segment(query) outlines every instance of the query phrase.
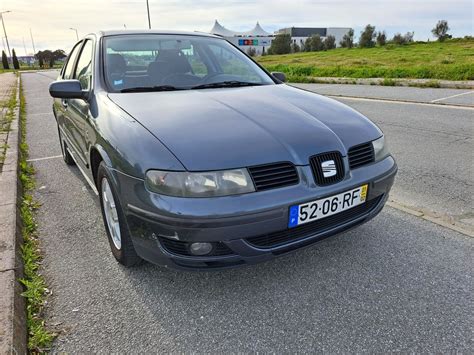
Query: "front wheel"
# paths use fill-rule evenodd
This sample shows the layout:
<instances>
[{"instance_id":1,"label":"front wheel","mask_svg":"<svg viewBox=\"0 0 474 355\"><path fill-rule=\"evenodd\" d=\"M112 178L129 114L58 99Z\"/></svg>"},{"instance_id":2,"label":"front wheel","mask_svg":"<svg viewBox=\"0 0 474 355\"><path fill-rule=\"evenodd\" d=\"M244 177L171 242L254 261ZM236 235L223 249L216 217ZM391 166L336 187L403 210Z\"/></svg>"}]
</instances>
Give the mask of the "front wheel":
<instances>
[{"instance_id":1,"label":"front wheel","mask_svg":"<svg viewBox=\"0 0 474 355\"><path fill-rule=\"evenodd\" d=\"M136 253L128 230L123 212L109 173L104 162L101 162L97 172L97 186L99 191L99 195L102 214L105 227L112 253L118 262L125 266L129 267L139 264L142 260Z\"/></svg>"}]
</instances>

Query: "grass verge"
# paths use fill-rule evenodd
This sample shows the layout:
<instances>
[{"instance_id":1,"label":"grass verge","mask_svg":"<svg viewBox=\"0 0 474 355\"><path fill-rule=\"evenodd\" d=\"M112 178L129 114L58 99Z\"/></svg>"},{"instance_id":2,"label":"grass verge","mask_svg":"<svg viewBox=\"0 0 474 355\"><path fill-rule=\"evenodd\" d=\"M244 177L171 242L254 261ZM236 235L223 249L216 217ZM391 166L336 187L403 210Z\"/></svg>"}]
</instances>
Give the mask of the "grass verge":
<instances>
[{"instance_id":1,"label":"grass verge","mask_svg":"<svg viewBox=\"0 0 474 355\"><path fill-rule=\"evenodd\" d=\"M10 129L10 124L14 118L15 110L17 104L16 99L16 91L17 90L13 89L9 99L5 102L0 102L0 110L6 108L6 113L4 117L0 117L0 133L8 132ZM0 172L4 162L8 146L6 142L0 141Z\"/></svg>"},{"instance_id":2,"label":"grass verge","mask_svg":"<svg viewBox=\"0 0 474 355\"><path fill-rule=\"evenodd\" d=\"M43 310L47 294L46 284L44 278L39 271L41 261L41 257L37 233L37 224L35 218L35 211L39 208L39 203L33 199L32 192L35 186L34 169L32 165L27 162L28 152L28 146L26 142L26 118L25 101L21 85L20 86L20 131L21 137L20 144L19 173L22 189L20 212L22 223L23 244L21 248L22 256L24 264L24 277L20 281L24 286L25 290L21 295L26 298L27 310L28 347L29 353L43 353L49 350L52 342L56 335L46 329L43 317Z\"/></svg>"},{"instance_id":3,"label":"grass verge","mask_svg":"<svg viewBox=\"0 0 474 355\"><path fill-rule=\"evenodd\" d=\"M443 80L474 80L474 39L454 39L442 43L438 42L416 43L398 46L390 44L382 47L368 48L356 48L352 49L338 48L333 50L317 52L306 52L282 55L269 55L255 58L270 71L280 71L286 74L290 82L309 82L310 78L325 77L370 78L388 78L392 79L403 78Z\"/></svg>"}]
</instances>

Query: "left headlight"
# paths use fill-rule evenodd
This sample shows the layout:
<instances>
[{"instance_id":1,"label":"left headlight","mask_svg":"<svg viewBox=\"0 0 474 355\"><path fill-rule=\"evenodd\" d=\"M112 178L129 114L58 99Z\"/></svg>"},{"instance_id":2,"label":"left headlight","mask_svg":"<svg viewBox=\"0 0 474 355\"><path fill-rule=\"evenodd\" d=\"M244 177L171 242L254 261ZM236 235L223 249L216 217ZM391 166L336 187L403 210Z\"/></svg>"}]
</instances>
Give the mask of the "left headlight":
<instances>
[{"instance_id":1,"label":"left headlight","mask_svg":"<svg viewBox=\"0 0 474 355\"><path fill-rule=\"evenodd\" d=\"M386 144L384 136L383 136L378 139L371 142L373 146L374 150L375 156L375 161L379 161L383 159L389 155L387 144Z\"/></svg>"},{"instance_id":2,"label":"left headlight","mask_svg":"<svg viewBox=\"0 0 474 355\"><path fill-rule=\"evenodd\" d=\"M180 197L213 197L240 194L256 191L247 169L234 169L232 170L205 172L180 172L153 170L149 170L146 174L145 184L150 191L165 195Z\"/></svg>"}]
</instances>

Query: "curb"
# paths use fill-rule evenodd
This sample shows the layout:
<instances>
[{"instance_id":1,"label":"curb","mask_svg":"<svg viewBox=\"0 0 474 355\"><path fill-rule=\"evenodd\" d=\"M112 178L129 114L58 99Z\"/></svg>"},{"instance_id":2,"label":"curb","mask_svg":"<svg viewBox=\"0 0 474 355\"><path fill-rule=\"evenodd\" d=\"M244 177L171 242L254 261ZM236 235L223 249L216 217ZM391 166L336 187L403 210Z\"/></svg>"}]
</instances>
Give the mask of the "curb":
<instances>
[{"instance_id":1,"label":"curb","mask_svg":"<svg viewBox=\"0 0 474 355\"><path fill-rule=\"evenodd\" d=\"M19 205L20 189L18 175L18 169L20 134L20 76L17 80L17 104L14 110L14 118L10 125L7 142L8 146L2 171L0 175L0 287L0 342L0 354L25 354L27 350L27 340L25 300L21 295L23 288L18 280L23 276L23 266L20 248L22 243L21 222L19 215Z\"/></svg>"},{"instance_id":2,"label":"curb","mask_svg":"<svg viewBox=\"0 0 474 355\"><path fill-rule=\"evenodd\" d=\"M306 77L310 82L307 83L337 84L369 85L390 86L419 87L428 87L458 89L465 89L467 90L474 89L474 80L462 81L455 81L432 79L409 79L399 78L401 79L394 78L390 79L380 78L358 78L324 77ZM390 81L390 85L384 85L387 79Z\"/></svg>"}]
</instances>

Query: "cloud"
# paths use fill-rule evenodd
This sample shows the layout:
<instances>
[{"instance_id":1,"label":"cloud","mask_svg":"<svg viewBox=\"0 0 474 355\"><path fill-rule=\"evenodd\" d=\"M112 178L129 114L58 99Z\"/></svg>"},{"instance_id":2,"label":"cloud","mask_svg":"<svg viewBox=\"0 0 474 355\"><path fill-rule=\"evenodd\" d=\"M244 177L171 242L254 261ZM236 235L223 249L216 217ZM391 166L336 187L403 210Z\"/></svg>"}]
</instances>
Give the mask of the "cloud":
<instances>
[{"instance_id":1,"label":"cloud","mask_svg":"<svg viewBox=\"0 0 474 355\"><path fill-rule=\"evenodd\" d=\"M297 1L267 0L254 1L248 0L204 0L200 1L192 0L173 1L169 0L149 0L153 28L207 31L211 28L215 19L228 28L236 30L249 30L258 21L268 31L290 26L335 27L354 27L357 35L365 24L371 23L381 30L386 30L389 36L396 32L415 31L415 38L425 40L431 36L430 30L439 19L447 19L452 29L451 33L456 36L472 35L473 5L472 0L401 0L397 1L377 0L322 0L318 1L302 0ZM125 26L130 29L147 29L146 0L89 0L73 1L43 0L39 2L30 0L2 0L0 10L12 10L5 17L7 31L11 47L16 47L19 54L23 54L23 37L28 51L32 51L29 29L32 29L37 49L58 48L70 49L75 40L75 34L69 27L77 28L81 36L102 29L119 29Z\"/></svg>"}]
</instances>

